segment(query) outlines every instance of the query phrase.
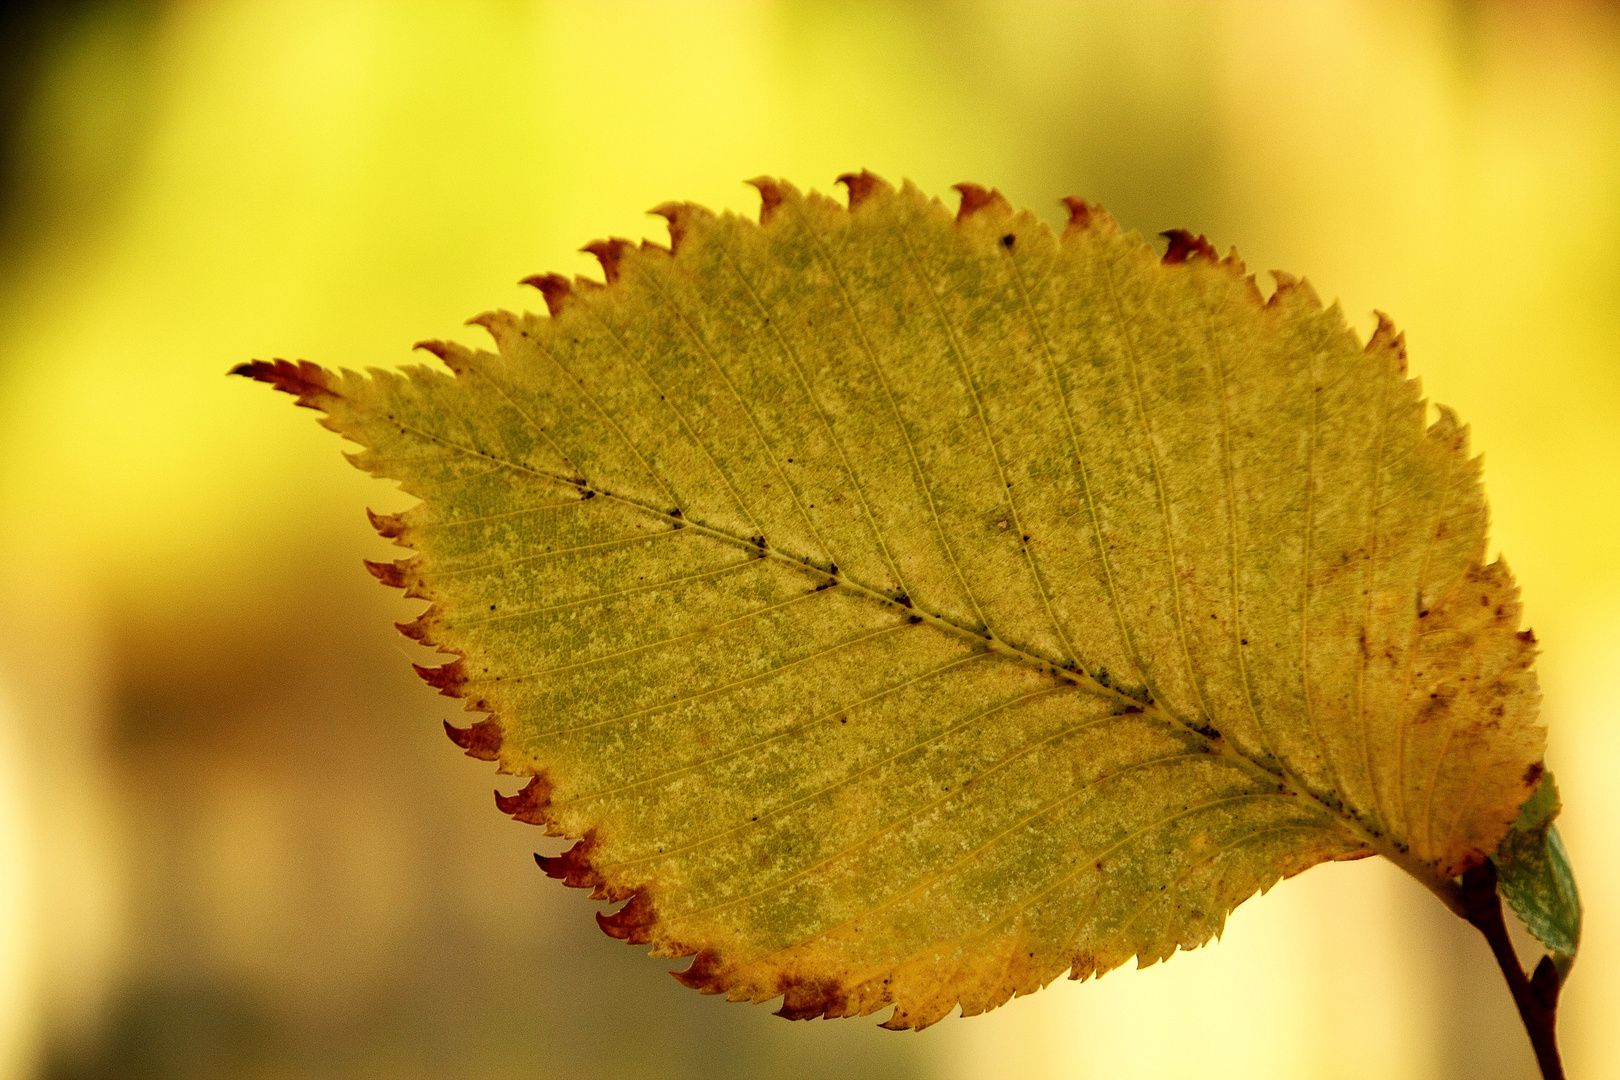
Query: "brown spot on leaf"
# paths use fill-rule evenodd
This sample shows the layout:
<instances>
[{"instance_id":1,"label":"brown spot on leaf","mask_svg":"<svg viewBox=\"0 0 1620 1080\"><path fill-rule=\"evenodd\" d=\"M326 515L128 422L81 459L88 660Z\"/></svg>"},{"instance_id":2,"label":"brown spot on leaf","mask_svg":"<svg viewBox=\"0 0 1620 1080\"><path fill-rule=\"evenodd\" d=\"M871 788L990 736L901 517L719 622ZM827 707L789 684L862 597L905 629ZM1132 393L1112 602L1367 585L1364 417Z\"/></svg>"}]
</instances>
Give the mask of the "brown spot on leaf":
<instances>
[{"instance_id":1,"label":"brown spot on leaf","mask_svg":"<svg viewBox=\"0 0 1620 1080\"><path fill-rule=\"evenodd\" d=\"M1538 642L1532 627L1525 630L1519 632L1515 635L1519 641L1528 644L1534 644Z\"/></svg>"},{"instance_id":2,"label":"brown spot on leaf","mask_svg":"<svg viewBox=\"0 0 1620 1080\"><path fill-rule=\"evenodd\" d=\"M466 728L458 728L445 721L444 726L448 737L465 751L468 756L479 760L492 761L497 759L502 742L502 730L498 721L492 718L475 723Z\"/></svg>"},{"instance_id":3,"label":"brown spot on leaf","mask_svg":"<svg viewBox=\"0 0 1620 1080\"><path fill-rule=\"evenodd\" d=\"M1544 763L1536 762L1529 765L1525 770L1522 777L1522 781L1527 788L1534 788L1539 782L1545 768Z\"/></svg>"},{"instance_id":4,"label":"brown spot on leaf","mask_svg":"<svg viewBox=\"0 0 1620 1080\"><path fill-rule=\"evenodd\" d=\"M839 176L835 181L844 185L848 192L850 210L854 210L875 195L883 195L892 193L893 189L884 179L864 169L859 173L847 173Z\"/></svg>"},{"instance_id":5,"label":"brown spot on leaf","mask_svg":"<svg viewBox=\"0 0 1620 1080\"><path fill-rule=\"evenodd\" d=\"M1168 240L1168 246L1161 262L1167 265L1183 264L1193 257L1201 257L1213 263L1219 261L1219 257L1215 250L1204 235L1195 236L1186 230L1174 229L1160 233Z\"/></svg>"},{"instance_id":6,"label":"brown spot on leaf","mask_svg":"<svg viewBox=\"0 0 1620 1080\"><path fill-rule=\"evenodd\" d=\"M546 821L545 811L549 806L553 785L545 774L533 776L527 785L515 794L508 796L496 791L494 797L500 811L522 822L535 825L544 825Z\"/></svg>"}]
</instances>

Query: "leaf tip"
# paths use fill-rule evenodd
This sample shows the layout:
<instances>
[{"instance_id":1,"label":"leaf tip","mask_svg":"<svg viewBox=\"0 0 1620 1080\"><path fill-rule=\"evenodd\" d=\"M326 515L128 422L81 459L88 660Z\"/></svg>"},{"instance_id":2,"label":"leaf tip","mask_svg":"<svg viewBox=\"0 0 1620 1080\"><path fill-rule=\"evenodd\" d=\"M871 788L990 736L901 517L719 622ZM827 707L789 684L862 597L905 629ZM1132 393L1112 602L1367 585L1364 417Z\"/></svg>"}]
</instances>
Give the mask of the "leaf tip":
<instances>
[{"instance_id":1,"label":"leaf tip","mask_svg":"<svg viewBox=\"0 0 1620 1080\"><path fill-rule=\"evenodd\" d=\"M293 362L281 359L269 361L256 360L234 366L227 374L246 377L269 385L296 398L296 405L318 409L322 408L317 402L319 398L332 395L328 380L328 373L318 365L308 361Z\"/></svg>"}]
</instances>

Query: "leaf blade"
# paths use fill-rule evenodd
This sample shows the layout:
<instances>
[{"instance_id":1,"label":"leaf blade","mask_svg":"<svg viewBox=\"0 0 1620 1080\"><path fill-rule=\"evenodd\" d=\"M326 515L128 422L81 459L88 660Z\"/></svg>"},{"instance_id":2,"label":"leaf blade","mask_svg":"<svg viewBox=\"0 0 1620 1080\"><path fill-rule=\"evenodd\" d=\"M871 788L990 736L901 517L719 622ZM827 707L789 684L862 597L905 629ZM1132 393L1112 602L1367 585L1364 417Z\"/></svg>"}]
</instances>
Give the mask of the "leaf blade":
<instances>
[{"instance_id":1,"label":"leaf blade","mask_svg":"<svg viewBox=\"0 0 1620 1080\"><path fill-rule=\"evenodd\" d=\"M853 209L765 181L763 225L670 204L673 250L598 243L609 287L541 280L553 318L481 315L496 354L431 343L456 379L419 369L364 377L264 364L246 372L294 392L364 447L355 464L399 481L424 504L386 522L386 533L420 554L378 575L432 604L405 632L458 657L429 680L490 718L478 749L545 784L502 805L580 843L546 871L628 905L602 921L607 932L696 960L682 982L742 999L784 996L784 1015L850 1015L896 1004L891 1026L925 1026L955 1006L981 1012L1069 970L1077 978L1203 944L1239 900L1319 861L1381 852L1440 882L1497 849L1541 756L1530 637L1518 634L1517 594L1504 564L1483 565L1485 504L1464 432L1446 412L1431 426L1387 319L1364 350L1304 284L1284 276L1266 303L1236 261L1186 241L1161 260L1083 203L1062 239L986 191L965 191L962 214L865 176L852 185Z\"/></svg>"}]
</instances>

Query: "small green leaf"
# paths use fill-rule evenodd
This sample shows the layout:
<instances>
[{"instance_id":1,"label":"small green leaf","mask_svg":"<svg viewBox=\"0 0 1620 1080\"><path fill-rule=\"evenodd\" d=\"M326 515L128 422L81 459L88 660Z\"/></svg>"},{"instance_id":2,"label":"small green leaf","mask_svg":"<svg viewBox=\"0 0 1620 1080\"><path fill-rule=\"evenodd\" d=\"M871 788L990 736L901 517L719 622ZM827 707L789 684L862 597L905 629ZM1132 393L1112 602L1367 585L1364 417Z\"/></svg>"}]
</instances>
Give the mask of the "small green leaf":
<instances>
[{"instance_id":1,"label":"small green leaf","mask_svg":"<svg viewBox=\"0 0 1620 1080\"><path fill-rule=\"evenodd\" d=\"M1546 772L1533 796L1523 805L1519 817L1493 858L1498 871L1498 890L1534 936L1549 949L1562 979L1571 967L1580 940L1582 909L1569 858L1553 822L1562 807L1552 773Z\"/></svg>"}]
</instances>

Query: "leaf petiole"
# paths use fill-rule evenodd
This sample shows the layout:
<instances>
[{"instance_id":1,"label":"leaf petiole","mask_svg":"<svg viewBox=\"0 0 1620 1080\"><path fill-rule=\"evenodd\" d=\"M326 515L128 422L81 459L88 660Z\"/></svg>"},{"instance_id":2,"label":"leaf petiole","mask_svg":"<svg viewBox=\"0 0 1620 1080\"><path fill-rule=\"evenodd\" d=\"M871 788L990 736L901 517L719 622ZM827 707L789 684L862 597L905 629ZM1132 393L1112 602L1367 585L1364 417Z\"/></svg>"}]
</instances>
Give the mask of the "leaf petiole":
<instances>
[{"instance_id":1,"label":"leaf petiole","mask_svg":"<svg viewBox=\"0 0 1620 1080\"><path fill-rule=\"evenodd\" d=\"M1497 871L1493 862L1487 860L1462 876L1460 892L1465 911L1464 917L1484 935L1504 975L1535 1053L1543 1080L1563 1080L1564 1074L1556 1039L1556 1012L1562 978L1551 956L1544 957L1529 978L1525 975L1508 934L1497 889Z\"/></svg>"}]
</instances>

